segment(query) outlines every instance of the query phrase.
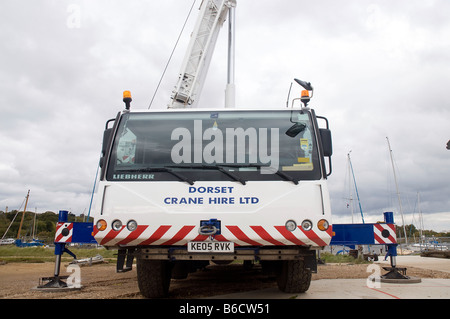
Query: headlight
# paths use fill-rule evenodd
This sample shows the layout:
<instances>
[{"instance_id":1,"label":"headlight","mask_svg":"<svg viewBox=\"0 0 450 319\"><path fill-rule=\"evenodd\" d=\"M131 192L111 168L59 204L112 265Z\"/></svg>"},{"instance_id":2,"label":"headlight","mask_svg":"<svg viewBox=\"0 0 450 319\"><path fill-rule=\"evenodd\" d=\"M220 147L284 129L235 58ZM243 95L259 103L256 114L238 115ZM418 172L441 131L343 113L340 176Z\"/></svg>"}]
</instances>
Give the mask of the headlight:
<instances>
[{"instance_id":1,"label":"headlight","mask_svg":"<svg viewBox=\"0 0 450 319\"><path fill-rule=\"evenodd\" d=\"M120 231L122 228L122 222L119 220L114 220L112 223L112 229L116 231Z\"/></svg>"},{"instance_id":2,"label":"headlight","mask_svg":"<svg viewBox=\"0 0 450 319\"><path fill-rule=\"evenodd\" d=\"M128 221L127 225L127 229L130 231L132 231L136 230L138 225L136 221L135 220L132 220Z\"/></svg>"},{"instance_id":3,"label":"headlight","mask_svg":"<svg viewBox=\"0 0 450 319\"><path fill-rule=\"evenodd\" d=\"M107 222L105 220L101 219L99 220L98 220L96 224L96 228L100 231L102 231L106 229L107 227Z\"/></svg>"},{"instance_id":4,"label":"headlight","mask_svg":"<svg viewBox=\"0 0 450 319\"><path fill-rule=\"evenodd\" d=\"M328 221L324 219L322 219L317 223L317 227L322 231L326 231L328 229L329 225Z\"/></svg>"},{"instance_id":5,"label":"headlight","mask_svg":"<svg viewBox=\"0 0 450 319\"><path fill-rule=\"evenodd\" d=\"M292 220L288 220L285 225L286 229L292 232L297 228L297 226L296 222Z\"/></svg>"},{"instance_id":6,"label":"headlight","mask_svg":"<svg viewBox=\"0 0 450 319\"><path fill-rule=\"evenodd\" d=\"M311 221L309 220L304 220L301 225L302 228L306 231L308 231L312 229L312 225L313 225Z\"/></svg>"}]
</instances>

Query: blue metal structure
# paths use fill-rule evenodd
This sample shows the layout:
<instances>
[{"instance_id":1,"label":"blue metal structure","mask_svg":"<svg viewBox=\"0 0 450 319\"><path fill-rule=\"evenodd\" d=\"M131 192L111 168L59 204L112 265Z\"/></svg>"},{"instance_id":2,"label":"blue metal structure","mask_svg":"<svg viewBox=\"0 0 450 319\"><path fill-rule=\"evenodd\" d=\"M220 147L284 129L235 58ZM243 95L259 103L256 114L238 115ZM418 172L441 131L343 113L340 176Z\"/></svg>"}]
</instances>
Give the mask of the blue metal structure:
<instances>
[{"instance_id":1,"label":"blue metal structure","mask_svg":"<svg viewBox=\"0 0 450 319\"><path fill-rule=\"evenodd\" d=\"M332 224L334 234L330 243L330 245L340 245L352 247L356 245L382 245L397 246L395 232L395 226L392 212L384 212L384 223L375 223L371 224L367 223L363 224Z\"/></svg>"},{"instance_id":2,"label":"blue metal structure","mask_svg":"<svg viewBox=\"0 0 450 319\"><path fill-rule=\"evenodd\" d=\"M398 268L396 264L397 250L397 243L395 233L395 226L393 214L392 212L384 212L384 223L364 224L333 224L333 229L334 235L329 245L341 245L353 248L357 245L385 245L387 253L385 257L390 257L390 261L391 267L383 267L384 270L389 271L385 275L381 276L381 281L386 282L409 282L413 283L420 282L420 279L413 279L410 277L406 276L406 268Z\"/></svg>"},{"instance_id":3,"label":"blue metal structure","mask_svg":"<svg viewBox=\"0 0 450 319\"><path fill-rule=\"evenodd\" d=\"M61 257L63 253L67 253L76 259L76 255L71 252L65 245L72 243L91 244L98 244L92 235L93 227L93 223L85 222L68 222L68 211L60 210L58 219L57 230L55 237L55 250L54 254L56 255L54 276L41 278L41 281L49 281L45 284L42 284L37 287L38 289L67 288L67 284L62 280L68 278L68 276L60 276L60 271Z\"/></svg>"},{"instance_id":4,"label":"blue metal structure","mask_svg":"<svg viewBox=\"0 0 450 319\"><path fill-rule=\"evenodd\" d=\"M332 238L330 245L342 245L352 247L354 248L355 245L375 245L374 234L374 224L333 224L333 231L335 234Z\"/></svg>"},{"instance_id":5,"label":"blue metal structure","mask_svg":"<svg viewBox=\"0 0 450 319\"><path fill-rule=\"evenodd\" d=\"M392 257L397 256L397 244L395 236L395 226L392 212L384 212L384 223L364 224L332 224L334 235L329 245L338 245L347 246L354 250L356 245L386 245L387 254ZM394 236L392 236L392 232L394 232Z\"/></svg>"}]
</instances>

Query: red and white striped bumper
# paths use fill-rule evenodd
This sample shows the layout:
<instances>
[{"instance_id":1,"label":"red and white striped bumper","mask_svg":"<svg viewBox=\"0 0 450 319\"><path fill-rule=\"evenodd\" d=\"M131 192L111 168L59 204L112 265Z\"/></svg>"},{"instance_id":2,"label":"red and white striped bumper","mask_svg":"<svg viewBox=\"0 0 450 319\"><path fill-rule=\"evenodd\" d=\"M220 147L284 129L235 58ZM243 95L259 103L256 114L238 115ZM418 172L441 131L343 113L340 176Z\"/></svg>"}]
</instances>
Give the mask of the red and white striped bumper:
<instances>
[{"instance_id":1,"label":"red and white striped bumper","mask_svg":"<svg viewBox=\"0 0 450 319\"><path fill-rule=\"evenodd\" d=\"M285 225L279 226L246 226L226 225L222 227L221 235L213 237L218 241L229 241L234 242L236 246L288 246L288 245L321 247L329 245L332 235L331 225L326 231L314 230L305 231L300 226L292 232L286 229ZM175 245L180 246L185 245L190 241L206 241L210 236L198 235L198 226L188 225L180 227L168 225L155 226L143 225L139 225L135 231L130 231L124 226L118 232L109 228L104 231L99 231L94 225L94 237L100 245L107 246L146 246L150 245L169 246Z\"/></svg>"}]
</instances>

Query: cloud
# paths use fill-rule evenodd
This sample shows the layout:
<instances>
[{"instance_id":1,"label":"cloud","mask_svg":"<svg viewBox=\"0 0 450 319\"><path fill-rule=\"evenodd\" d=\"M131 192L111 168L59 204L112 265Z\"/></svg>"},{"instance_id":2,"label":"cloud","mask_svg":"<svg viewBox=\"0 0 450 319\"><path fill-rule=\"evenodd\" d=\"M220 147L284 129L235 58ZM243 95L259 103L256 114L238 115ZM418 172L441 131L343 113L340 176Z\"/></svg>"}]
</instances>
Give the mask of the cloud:
<instances>
[{"instance_id":1,"label":"cloud","mask_svg":"<svg viewBox=\"0 0 450 319\"><path fill-rule=\"evenodd\" d=\"M409 214L417 193L421 193L422 211L427 214L449 211L450 204L450 168L448 164L450 152L444 148L449 138L450 99L445 89L450 77L450 23L447 16L450 4L444 0L412 1L348 1L344 3L328 0L306 3L293 0L272 1L261 0L256 3L238 0L237 12L236 67L237 105L243 107L285 107L289 86L294 77L312 82L315 91L311 106L330 120L334 143L333 173L329 180L333 210L337 219L350 216L345 203L347 154L350 149L363 210L368 219L382 214L383 210L397 206L386 136L390 139L399 176L399 187ZM88 208L99 157L103 129L106 121L122 109L122 90L132 90L134 108L147 108L192 3L179 0L122 2L117 0L73 1L18 1L4 0L0 14L0 40L2 44L0 64L0 89L3 99L0 109L0 205L17 208L30 188L31 206L43 210L71 209L77 214ZM226 32L222 31L200 101L200 107L222 107L226 77ZM164 109L169 100L197 14L197 3L151 108ZM300 93L300 88L294 86L291 97Z\"/></svg>"}]
</instances>

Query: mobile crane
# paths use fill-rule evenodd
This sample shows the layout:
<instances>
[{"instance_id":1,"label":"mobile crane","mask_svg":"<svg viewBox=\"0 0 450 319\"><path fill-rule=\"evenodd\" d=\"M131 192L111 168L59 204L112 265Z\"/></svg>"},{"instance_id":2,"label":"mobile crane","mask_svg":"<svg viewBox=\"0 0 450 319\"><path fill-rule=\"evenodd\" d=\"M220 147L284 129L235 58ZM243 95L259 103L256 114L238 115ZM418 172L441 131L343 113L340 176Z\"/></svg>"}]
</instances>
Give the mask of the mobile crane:
<instances>
[{"instance_id":1,"label":"mobile crane","mask_svg":"<svg viewBox=\"0 0 450 319\"><path fill-rule=\"evenodd\" d=\"M146 297L160 297L168 294L171 278L185 278L188 274L213 262L230 262L241 259L246 263L260 263L264 270L276 274L279 288L286 292L305 292L309 287L312 273L317 269L316 252L329 244L332 236L330 202L326 178L331 172L331 135L326 118L318 116L307 106L313 91L311 83L296 80L304 89L300 99L293 99L291 108L279 107L261 110L234 108L234 20L235 0L204 0L180 73L167 110L131 110L131 95L127 90L124 94L125 109L106 124L103 140L100 177L93 210L95 220L93 232L96 241L105 247L118 249L117 272L130 271L134 257L137 259L137 273L140 292ZM229 64L225 108L202 109L196 108L220 29L227 17L229 21ZM318 119L326 124L326 128L319 128ZM298 107L293 104L299 100L303 106Z\"/></svg>"}]
</instances>

